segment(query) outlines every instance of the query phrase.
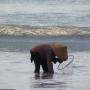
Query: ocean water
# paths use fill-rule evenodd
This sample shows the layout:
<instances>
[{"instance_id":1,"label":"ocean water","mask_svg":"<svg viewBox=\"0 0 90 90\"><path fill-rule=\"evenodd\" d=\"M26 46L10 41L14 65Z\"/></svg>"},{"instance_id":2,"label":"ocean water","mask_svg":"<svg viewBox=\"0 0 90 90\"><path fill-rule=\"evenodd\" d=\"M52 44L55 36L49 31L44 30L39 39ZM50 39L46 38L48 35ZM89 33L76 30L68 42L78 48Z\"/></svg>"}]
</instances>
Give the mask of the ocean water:
<instances>
[{"instance_id":1,"label":"ocean water","mask_svg":"<svg viewBox=\"0 0 90 90\"><path fill-rule=\"evenodd\" d=\"M49 43L56 42L61 43L67 46L69 51L72 52L80 51L80 52L84 51L88 51L90 54L90 37L85 37L87 38L83 37L85 38L79 37L77 39L76 35L75 37L69 36L71 37L60 36L62 37L57 36L53 37L55 36L45 36L47 37L38 36L34 37L36 36L32 37L22 37L16 36L18 37L14 36L16 37L10 36L1 36L0 39L0 51L7 51L12 52L10 51L15 52L25 52L29 53L31 48L32 48L32 46L45 43Z\"/></svg>"},{"instance_id":2,"label":"ocean water","mask_svg":"<svg viewBox=\"0 0 90 90\"><path fill-rule=\"evenodd\" d=\"M0 35L20 36L70 36L74 35L79 36L90 36L90 1L88 0L64 0L66 1L60 0L44 0L46 1L40 0L4 0L0 0Z\"/></svg>"},{"instance_id":3,"label":"ocean water","mask_svg":"<svg viewBox=\"0 0 90 90\"><path fill-rule=\"evenodd\" d=\"M48 0L42 1L44 0L0 0L0 24L6 24L23 25L40 26L69 26L86 27L90 27L90 0L63 0L65 1L61 0Z\"/></svg>"},{"instance_id":4,"label":"ocean water","mask_svg":"<svg viewBox=\"0 0 90 90\"><path fill-rule=\"evenodd\" d=\"M90 80L90 0L0 0L0 90L43 90L45 89L50 90L48 89L57 90L89 90L90 88L90 84L89 86ZM36 78L33 72L34 70L34 64L30 62L30 49L35 45L45 43L53 43L51 42L56 42L61 43L67 46L68 48L68 54L70 55L74 55L74 61L68 67L63 70L58 71L60 70L57 69L58 63L54 64L54 68L55 74L52 76L44 76L42 73L42 69L41 72L40 77Z\"/></svg>"},{"instance_id":5,"label":"ocean water","mask_svg":"<svg viewBox=\"0 0 90 90\"><path fill-rule=\"evenodd\" d=\"M40 90L50 90L48 89L57 90L89 90L90 88L90 84L89 86L90 80L90 41L89 40L73 39L73 42L70 38L66 39L61 39L56 37L50 38L42 38L44 39L36 38L28 38L28 39L24 37L25 38L17 37L6 37L8 38L2 37L4 38L0 38L0 89L3 90ZM54 64L54 72L55 72L53 76L46 76L42 74L42 68L41 71L40 77L35 77L34 72L34 63L31 63L30 59L30 55L29 51L32 46L37 44L44 43L49 43L55 41L53 40L57 40L57 42L63 43L68 46L68 54L70 55L74 55L74 61L69 66L62 70L58 70L57 67L60 64Z\"/></svg>"}]
</instances>

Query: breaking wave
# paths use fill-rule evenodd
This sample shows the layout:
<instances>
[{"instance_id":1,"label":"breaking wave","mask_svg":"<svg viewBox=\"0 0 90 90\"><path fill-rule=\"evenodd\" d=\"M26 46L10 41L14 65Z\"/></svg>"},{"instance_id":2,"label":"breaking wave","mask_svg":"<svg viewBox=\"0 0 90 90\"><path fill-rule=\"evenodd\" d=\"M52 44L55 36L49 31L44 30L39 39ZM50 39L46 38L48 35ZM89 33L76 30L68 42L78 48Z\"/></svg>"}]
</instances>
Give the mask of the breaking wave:
<instances>
[{"instance_id":1,"label":"breaking wave","mask_svg":"<svg viewBox=\"0 0 90 90\"><path fill-rule=\"evenodd\" d=\"M90 27L73 27L75 26L67 27L63 27L65 26L61 27L57 26L58 27L54 26L56 27L52 26L33 26L19 25L21 26L17 25L0 25L0 37L1 35L16 36L73 36L71 35L80 36L90 36Z\"/></svg>"}]
</instances>

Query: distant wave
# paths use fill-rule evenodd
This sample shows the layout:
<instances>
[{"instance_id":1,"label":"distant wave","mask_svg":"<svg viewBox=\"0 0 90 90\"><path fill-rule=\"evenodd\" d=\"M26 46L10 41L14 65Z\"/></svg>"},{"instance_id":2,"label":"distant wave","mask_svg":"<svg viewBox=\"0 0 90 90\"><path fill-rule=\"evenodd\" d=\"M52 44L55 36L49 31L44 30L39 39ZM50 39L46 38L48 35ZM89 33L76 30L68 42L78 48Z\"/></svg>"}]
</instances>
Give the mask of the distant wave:
<instances>
[{"instance_id":1,"label":"distant wave","mask_svg":"<svg viewBox=\"0 0 90 90\"><path fill-rule=\"evenodd\" d=\"M74 36L72 35L77 36L90 36L90 27L73 27L75 26L67 27L58 27L60 26L55 27L51 26L53 27L49 26L32 26L20 25L22 26L16 25L0 25L0 36L4 35L13 36Z\"/></svg>"}]
</instances>

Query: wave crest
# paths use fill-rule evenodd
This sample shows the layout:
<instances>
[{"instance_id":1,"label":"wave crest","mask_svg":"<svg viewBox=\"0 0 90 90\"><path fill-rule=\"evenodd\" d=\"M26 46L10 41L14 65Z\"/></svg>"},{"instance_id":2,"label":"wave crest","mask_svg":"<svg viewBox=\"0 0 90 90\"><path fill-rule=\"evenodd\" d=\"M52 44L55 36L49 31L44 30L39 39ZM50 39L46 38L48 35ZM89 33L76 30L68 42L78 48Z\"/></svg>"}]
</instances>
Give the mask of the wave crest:
<instances>
[{"instance_id":1,"label":"wave crest","mask_svg":"<svg viewBox=\"0 0 90 90\"><path fill-rule=\"evenodd\" d=\"M28 26L20 25L22 26L14 25L0 25L0 35L4 35L17 36L73 36L71 35L80 36L90 36L90 27L73 27L75 26L67 27L59 27L57 26L58 27L51 26L53 27L49 26L51 27L47 26Z\"/></svg>"}]
</instances>

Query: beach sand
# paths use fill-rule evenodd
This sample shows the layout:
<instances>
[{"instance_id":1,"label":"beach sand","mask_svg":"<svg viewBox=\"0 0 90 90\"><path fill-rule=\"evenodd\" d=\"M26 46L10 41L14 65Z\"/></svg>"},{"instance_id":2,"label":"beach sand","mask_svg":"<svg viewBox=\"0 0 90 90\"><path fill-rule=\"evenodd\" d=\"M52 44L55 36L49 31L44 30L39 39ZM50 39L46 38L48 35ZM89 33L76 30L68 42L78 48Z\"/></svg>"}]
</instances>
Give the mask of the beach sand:
<instances>
[{"instance_id":1,"label":"beach sand","mask_svg":"<svg viewBox=\"0 0 90 90\"><path fill-rule=\"evenodd\" d=\"M41 75L38 79L36 79L33 72L34 70L34 64L30 62L30 55L29 53L15 52L4 51L0 51L0 90L46 90L44 89L50 90L48 89L57 90L89 90L90 88L90 52L73 52L68 54L74 55L74 60L72 64L63 70L62 71L57 69L58 63L56 64L54 64L54 69L55 73L53 77L51 78L46 78L46 79L42 77L42 74ZM41 72L42 73L42 69Z\"/></svg>"}]
</instances>

